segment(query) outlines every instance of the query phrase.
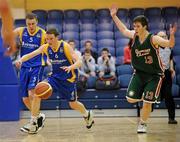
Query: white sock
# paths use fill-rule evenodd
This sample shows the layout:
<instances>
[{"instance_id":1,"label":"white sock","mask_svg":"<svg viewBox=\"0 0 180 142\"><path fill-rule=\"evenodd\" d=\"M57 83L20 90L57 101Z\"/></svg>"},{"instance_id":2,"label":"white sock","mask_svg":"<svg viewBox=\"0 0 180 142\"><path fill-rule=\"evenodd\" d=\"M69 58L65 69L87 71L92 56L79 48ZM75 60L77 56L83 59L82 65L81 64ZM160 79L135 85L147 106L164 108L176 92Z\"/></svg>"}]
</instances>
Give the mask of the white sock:
<instances>
[{"instance_id":1,"label":"white sock","mask_svg":"<svg viewBox=\"0 0 180 142\"><path fill-rule=\"evenodd\" d=\"M31 121L38 123L37 122L38 116L31 116Z\"/></svg>"},{"instance_id":2,"label":"white sock","mask_svg":"<svg viewBox=\"0 0 180 142\"><path fill-rule=\"evenodd\" d=\"M39 113L37 117L39 118L41 113L39 111Z\"/></svg>"},{"instance_id":3,"label":"white sock","mask_svg":"<svg viewBox=\"0 0 180 142\"><path fill-rule=\"evenodd\" d=\"M141 119L140 120L141 125L142 124L146 124L146 121L145 121Z\"/></svg>"}]
</instances>

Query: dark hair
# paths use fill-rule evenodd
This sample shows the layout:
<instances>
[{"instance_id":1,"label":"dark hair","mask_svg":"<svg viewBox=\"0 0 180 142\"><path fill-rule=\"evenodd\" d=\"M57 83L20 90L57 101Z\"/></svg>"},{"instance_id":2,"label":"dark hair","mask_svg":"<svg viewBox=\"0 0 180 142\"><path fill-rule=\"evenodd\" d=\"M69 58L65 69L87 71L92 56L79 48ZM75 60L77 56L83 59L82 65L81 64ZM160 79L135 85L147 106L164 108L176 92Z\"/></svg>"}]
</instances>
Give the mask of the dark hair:
<instances>
[{"instance_id":1,"label":"dark hair","mask_svg":"<svg viewBox=\"0 0 180 142\"><path fill-rule=\"evenodd\" d=\"M37 15L33 13L27 13L26 18L27 19L31 19L29 20L36 19L38 22Z\"/></svg>"},{"instance_id":2,"label":"dark hair","mask_svg":"<svg viewBox=\"0 0 180 142\"><path fill-rule=\"evenodd\" d=\"M85 44L90 43L92 46L92 42L90 40L86 40L88 41L85 41L84 45L87 45Z\"/></svg>"},{"instance_id":3,"label":"dark hair","mask_svg":"<svg viewBox=\"0 0 180 142\"><path fill-rule=\"evenodd\" d=\"M46 34L51 34L55 35L56 38L59 34L59 32L55 29L57 28L51 28L47 30Z\"/></svg>"},{"instance_id":4,"label":"dark hair","mask_svg":"<svg viewBox=\"0 0 180 142\"><path fill-rule=\"evenodd\" d=\"M103 48L101 51L101 52L106 51L109 53L109 49L107 48Z\"/></svg>"},{"instance_id":5,"label":"dark hair","mask_svg":"<svg viewBox=\"0 0 180 142\"><path fill-rule=\"evenodd\" d=\"M140 15L138 16L133 19L133 23L140 22L143 27L146 26L147 31L149 28L148 24L148 20L144 15Z\"/></svg>"},{"instance_id":6,"label":"dark hair","mask_svg":"<svg viewBox=\"0 0 180 142\"><path fill-rule=\"evenodd\" d=\"M71 42L75 43L75 40L71 39L67 42L69 43Z\"/></svg>"}]
</instances>

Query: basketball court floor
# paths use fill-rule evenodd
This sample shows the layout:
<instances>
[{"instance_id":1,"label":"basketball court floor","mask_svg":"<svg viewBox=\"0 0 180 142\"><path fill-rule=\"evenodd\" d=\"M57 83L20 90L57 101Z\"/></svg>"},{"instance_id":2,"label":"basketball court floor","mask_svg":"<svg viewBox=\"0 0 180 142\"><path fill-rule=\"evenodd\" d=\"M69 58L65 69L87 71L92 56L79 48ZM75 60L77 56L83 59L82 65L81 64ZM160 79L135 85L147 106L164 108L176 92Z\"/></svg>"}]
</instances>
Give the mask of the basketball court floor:
<instances>
[{"instance_id":1,"label":"basketball court floor","mask_svg":"<svg viewBox=\"0 0 180 142\"><path fill-rule=\"evenodd\" d=\"M90 130L86 129L84 120L81 118L47 118L46 121L45 126L39 133L34 135L30 135L20 132L19 128L29 121L29 119L22 119L18 122L0 122L0 142L180 142L180 117L175 118L179 123L178 125L171 125L167 123L167 117L154 117L149 119L148 124L148 134L137 134L136 131L138 121L137 117L95 117L95 125Z\"/></svg>"}]
</instances>

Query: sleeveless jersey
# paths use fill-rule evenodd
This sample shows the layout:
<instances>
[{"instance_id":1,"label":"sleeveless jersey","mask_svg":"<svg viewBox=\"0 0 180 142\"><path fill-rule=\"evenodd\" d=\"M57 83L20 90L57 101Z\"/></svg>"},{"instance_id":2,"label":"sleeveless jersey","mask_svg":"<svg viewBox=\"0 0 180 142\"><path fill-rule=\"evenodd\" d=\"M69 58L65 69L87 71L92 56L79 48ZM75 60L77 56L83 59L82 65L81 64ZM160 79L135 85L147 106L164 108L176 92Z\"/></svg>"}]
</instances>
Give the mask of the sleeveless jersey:
<instances>
[{"instance_id":1,"label":"sleeveless jersey","mask_svg":"<svg viewBox=\"0 0 180 142\"><path fill-rule=\"evenodd\" d=\"M138 35L134 37L134 41L132 45L131 51L132 59L132 66L133 66L135 70L143 72L150 74L157 74L162 75L163 73L163 68L161 60L159 54L159 48L157 48L153 45L152 40L152 34L149 34L148 36L143 43L140 43Z\"/></svg>"},{"instance_id":2,"label":"sleeveless jersey","mask_svg":"<svg viewBox=\"0 0 180 142\"><path fill-rule=\"evenodd\" d=\"M52 51L54 50L47 44L47 45L44 49L43 51L49 58L52 65L52 76L59 79L60 80L68 80L70 82L75 82L78 76L78 71L79 70L75 69L68 73L64 71L64 70L60 68L64 66L69 66L73 64L73 62L72 57L68 48L67 43L61 40L61 41L57 42L59 43L58 47L56 51Z\"/></svg>"},{"instance_id":3,"label":"sleeveless jersey","mask_svg":"<svg viewBox=\"0 0 180 142\"><path fill-rule=\"evenodd\" d=\"M27 28L25 27L26 28L22 28L22 32L20 34L20 40L22 45L21 46L21 54L20 52L21 58L24 54L25 55L34 51L39 48L43 43L44 45L45 39L45 31L42 29L38 27L34 34L31 34L29 33ZM45 63L44 58L46 58L42 56L42 54L41 54L37 56L36 56L33 58L27 61L22 64L23 67L34 67L44 65Z\"/></svg>"}]
</instances>

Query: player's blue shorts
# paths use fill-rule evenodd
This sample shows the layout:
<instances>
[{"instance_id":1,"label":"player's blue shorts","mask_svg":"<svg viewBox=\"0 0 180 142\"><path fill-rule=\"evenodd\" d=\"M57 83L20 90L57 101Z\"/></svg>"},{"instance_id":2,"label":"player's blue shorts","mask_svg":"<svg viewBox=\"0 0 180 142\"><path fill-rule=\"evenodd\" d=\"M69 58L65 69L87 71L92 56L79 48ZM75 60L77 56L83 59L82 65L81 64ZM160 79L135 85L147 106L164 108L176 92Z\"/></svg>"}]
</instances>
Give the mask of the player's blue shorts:
<instances>
[{"instance_id":1,"label":"player's blue shorts","mask_svg":"<svg viewBox=\"0 0 180 142\"><path fill-rule=\"evenodd\" d=\"M39 66L35 67L21 67L20 74L20 78L21 92L21 96L23 97L27 97L28 95L28 90L34 89L38 82L42 81L42 79L44 68L43 66Z\"/></svg>"},{"instance_id":2,"label":"player's blue shorts","mask_svg":"<svg viewBox=\"0 0 180 142\"><path fill-rule=\"evenodd\" d=\"M77 94L76 83L72 83L68 81L61 80L58 78L54 76L51 76L47 78L47 81L51 86L53 90L54 91L58 91L56 92L60 93L60 96L68 101L76 101L77 97Z\"/></svg>"}]
</instances>

